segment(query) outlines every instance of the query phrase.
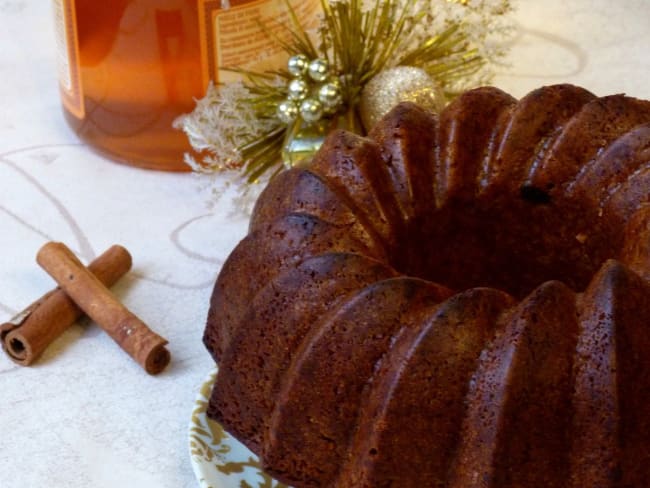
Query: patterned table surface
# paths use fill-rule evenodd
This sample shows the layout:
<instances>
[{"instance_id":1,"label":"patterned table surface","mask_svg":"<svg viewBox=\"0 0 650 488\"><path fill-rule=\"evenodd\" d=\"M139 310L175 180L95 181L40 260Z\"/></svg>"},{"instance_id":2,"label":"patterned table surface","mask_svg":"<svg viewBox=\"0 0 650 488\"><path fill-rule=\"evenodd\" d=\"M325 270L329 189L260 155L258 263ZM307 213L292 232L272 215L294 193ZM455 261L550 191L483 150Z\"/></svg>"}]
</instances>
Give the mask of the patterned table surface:
<instances>
[{"instance_id":1,"label":"patterned table surface","mask_svg":"<svg viewBox=\"0 0 650 488\"><path fill-rule=\"evenodd\" d=\"M134 256L134 269L114 290L124 303L170 341L173 364L155 379L146 375L109 338L86 319L75 325L50 347L34 368L20 368L0 354L0 486L6 488L51 487L196 487L188 456L187 428L196 393L212 365L200 342L212 282L228 253L245 232L247 218L235 213L228 198L212 209L203 182L195 176L149 172L114 164L89 151L66 126L59 109L50 3L24 0L0 0L0 283L0 320L7 319L53 286L51 279L35 264L34 255L46 240L64 241L87 262L114 243L124 244ZM567 81L580 84L599 95L622 93L650 99L650 0L615 2L608 0L521 0L517 18L518 32L507 66L498 75L494 83L517 97L540 85Z\"/></svg>"}]
</instances>

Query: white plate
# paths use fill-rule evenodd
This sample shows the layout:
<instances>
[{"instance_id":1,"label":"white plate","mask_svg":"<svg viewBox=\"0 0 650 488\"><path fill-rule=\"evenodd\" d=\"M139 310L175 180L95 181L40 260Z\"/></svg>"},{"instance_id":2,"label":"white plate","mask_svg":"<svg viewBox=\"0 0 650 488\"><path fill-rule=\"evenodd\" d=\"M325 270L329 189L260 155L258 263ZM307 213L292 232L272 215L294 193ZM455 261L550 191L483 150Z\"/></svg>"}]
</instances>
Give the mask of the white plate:
<instances>
[{"instance_id":1,"label":"white plate","mask_svg":"<svg viewBox=\"0 0 650 488\"><path fill-rule=\"evenodd\" d=\"M239 442L227 434L217 422L207 418L206 412L213 384L217 373L216 368L202 385L196 399L189 427L189 440L190 456L194 472L202 488L287 488L286 486L274 480L262 471L258 458L249 450Z\"/></svg>"}]
</instances>

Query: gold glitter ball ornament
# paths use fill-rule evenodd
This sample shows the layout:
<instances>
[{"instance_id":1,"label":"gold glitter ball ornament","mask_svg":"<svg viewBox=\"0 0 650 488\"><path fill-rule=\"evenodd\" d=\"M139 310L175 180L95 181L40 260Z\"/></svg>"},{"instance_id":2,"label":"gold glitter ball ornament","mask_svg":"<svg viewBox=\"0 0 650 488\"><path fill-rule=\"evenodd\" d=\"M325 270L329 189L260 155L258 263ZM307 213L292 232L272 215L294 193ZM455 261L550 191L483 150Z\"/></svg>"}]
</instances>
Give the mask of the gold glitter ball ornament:
<instances>
[{"instance_id":1,"label":"gold glitter ball ornament","mask_svg":"<svg viewBox=\"0 0 650 488\"><path fill-rule=\"evenodd\" d=\"M359 109L364 127L368 131L387 113L396 105L401 102L407 101L415 103L434 112L439 112L445 105L444 93L432 77L422 69L408 66L399 66L382 71L376 75L367 83L362 92Z\"/></svg>"}]
</instances>

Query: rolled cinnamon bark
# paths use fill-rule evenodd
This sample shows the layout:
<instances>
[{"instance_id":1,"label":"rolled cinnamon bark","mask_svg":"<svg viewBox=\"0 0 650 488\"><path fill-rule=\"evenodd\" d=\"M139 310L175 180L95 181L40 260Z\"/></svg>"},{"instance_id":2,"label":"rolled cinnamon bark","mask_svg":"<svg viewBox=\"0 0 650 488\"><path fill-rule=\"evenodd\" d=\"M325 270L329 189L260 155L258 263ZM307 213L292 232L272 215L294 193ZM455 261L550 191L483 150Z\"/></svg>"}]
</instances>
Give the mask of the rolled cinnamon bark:
<instances>
[{"instance_id":1,"label":"rolled cinnamon bark","mask_svg":"<svg viewBox=\"0 0 650 488\"><path fill-rule=\"evenodd\" d=\"M83 312L63 290L57 287L30 305L24 310L9 321L0 325L0 341L3 348L11 359L18 364L26 366L32 364L54 340L82 316ZM105 286L112 286L131 268L132 260L128 251L121 246L114 245L91 263L88 268Z\"/></svg>"},{"instance_id":2,"label":"rolled cinnamon bark","mask_svg":"<svg viewBox=\"0 0 650 488\"><path fill-rule=\"evenodd\" d=\"M156 374L162 371L170 361L170 355L165 346L167 341L149 329L149 327L117 300L112 294L93 274L88 271L71 251L62 243L50 242L43 246L37 254L37 263L50 274L70 298L90 317L99 325L134 359L150 374Z\"/></svg>"}]
</instances>

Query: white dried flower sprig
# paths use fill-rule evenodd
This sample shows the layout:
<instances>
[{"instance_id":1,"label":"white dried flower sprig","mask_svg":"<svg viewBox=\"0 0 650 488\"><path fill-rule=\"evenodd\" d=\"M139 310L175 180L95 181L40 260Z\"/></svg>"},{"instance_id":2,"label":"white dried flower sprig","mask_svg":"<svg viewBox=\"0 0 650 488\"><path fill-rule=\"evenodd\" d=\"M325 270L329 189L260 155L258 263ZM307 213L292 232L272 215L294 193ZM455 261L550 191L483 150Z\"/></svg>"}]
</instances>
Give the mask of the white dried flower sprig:
<instances>
[{"instance_id":1,"label":"white dried flower sprig","mask_svg":"<svg viewBox=\"0 0 650 488\"><path fill-rule=\"evenodd\" d=\"M282 124L274 118L261 118L253 105L241 102L253 98L252 90L241 82L236 82L217 86L212 83L209 84L205 97L197 101L194 111L177 119L174 123L175 128L184 130L188 137L191 145L197 152L207 151L207 155L199 162L190 154L185 154L185 161L196 172L210 172L228 170L239 170L242 166L241 147L278 128Z\"/></svg>"}]
</instances>

